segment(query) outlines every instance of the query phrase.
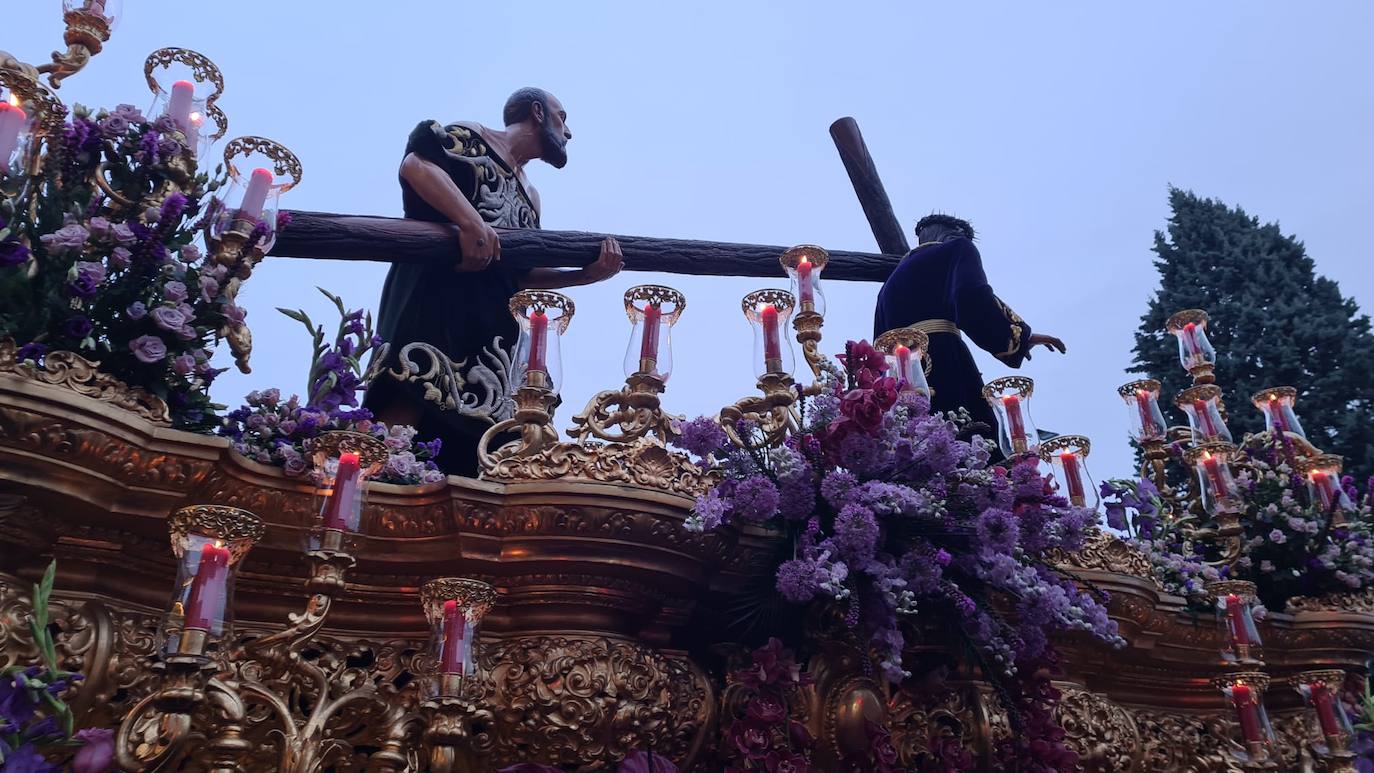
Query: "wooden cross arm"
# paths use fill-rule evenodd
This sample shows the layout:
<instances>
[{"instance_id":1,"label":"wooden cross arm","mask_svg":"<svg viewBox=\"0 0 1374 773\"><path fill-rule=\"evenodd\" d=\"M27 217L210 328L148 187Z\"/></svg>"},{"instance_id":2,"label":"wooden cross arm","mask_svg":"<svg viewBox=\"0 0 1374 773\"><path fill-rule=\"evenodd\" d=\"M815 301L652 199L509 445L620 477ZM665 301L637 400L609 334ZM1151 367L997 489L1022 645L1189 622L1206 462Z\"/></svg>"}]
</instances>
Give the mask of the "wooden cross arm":
<instances>
[{"instance_id":1,"label":"wooden cross arm","mask_svg":"<svg viewBox=\"0 0 1374 773\"><path fill-rule=\"evenodd\" d=\"M269 254L274 256L317 259L364 260L394 263L426 263L455 264L460 258L458 231L455 225L398 218L290 211L291 223L279 235ZM626 270L695 275L740 276L777 278L784 275L778 261L785 247L646 237L616 236L624 253ZM514 229L500 231L502 262L518 267L582 267L596 259L604 235L584 232ZM832 250L824 278L831 280L883 282L900 260L900 256Z\"/></svg>"}]
</instances>

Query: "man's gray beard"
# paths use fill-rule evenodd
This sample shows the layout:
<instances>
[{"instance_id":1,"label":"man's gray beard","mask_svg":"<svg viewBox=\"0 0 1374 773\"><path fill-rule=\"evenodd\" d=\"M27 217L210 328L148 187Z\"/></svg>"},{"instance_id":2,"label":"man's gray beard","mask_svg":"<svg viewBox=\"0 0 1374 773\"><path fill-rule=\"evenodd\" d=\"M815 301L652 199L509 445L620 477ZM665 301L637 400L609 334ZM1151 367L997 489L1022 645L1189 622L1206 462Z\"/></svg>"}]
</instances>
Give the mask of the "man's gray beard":
<instances>
[{"instance_id":1,"label":"man's gray beard","mask_svg":"<svg viewBox=\"0 0 1374 773\"><path fill-rule=\"evenodd\" d=\"M555 168L561 169L567 164L568 158L566 148L566 140L550 126L551 122L547 117L540 128L541 159Z\"/></svg>"}]
</instances>

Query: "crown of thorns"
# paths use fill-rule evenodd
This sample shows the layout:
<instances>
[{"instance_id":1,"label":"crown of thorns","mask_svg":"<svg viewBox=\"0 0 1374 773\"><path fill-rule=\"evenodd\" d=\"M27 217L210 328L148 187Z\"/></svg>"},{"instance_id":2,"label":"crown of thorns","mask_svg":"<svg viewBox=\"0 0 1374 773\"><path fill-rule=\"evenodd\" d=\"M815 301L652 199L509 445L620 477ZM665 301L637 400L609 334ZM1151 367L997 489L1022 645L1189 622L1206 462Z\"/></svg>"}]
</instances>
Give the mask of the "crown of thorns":
<instances>
[{"instance_id":1,"label":"crown of thorns","mask_svg":"<svg viewBox=\"0 0 1374 773\"><path fill-rule=\"evenodd\" d=\"M941 226L961 231L969 239L975 238L975 230L968 221L949 215L938 213L933 213L920 219L916 225L915 231L918 235L923 229L929 226Z\"/></svg>"}]
</instances>

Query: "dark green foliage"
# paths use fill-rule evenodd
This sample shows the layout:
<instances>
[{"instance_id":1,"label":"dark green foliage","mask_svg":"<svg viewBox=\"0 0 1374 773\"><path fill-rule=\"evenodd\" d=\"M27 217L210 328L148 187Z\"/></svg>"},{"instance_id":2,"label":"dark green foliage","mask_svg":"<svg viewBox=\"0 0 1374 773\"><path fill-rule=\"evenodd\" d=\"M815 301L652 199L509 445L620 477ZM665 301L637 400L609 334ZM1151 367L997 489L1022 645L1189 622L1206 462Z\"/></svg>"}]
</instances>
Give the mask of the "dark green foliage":
<instances>
[{"instance_id":1,"label":"dark green foliage","mask_svg":"<svg viewBox=\"0 0 1374 773\"><path fill-rule=\"evenodd\" d=\"M1276 223L1262 224L1238 208L1171 187L1168 233L1156 232L1154 249L1162 287L1151 301L1137 333L1133 370L1159 379L1163 383L1162 401L1168 414L1173 396L1192 382L1179 364L1176 341L1162 329L1172 313L1189 308L1205 309L1211 317L1207 331L1218 352L1217 382L1225 392L1231 430L1236 437L1263 429L1263 417L1248 403L1251 393L1270 386L1291 385L1300 391L1296 409L1311 441L1323 450L1346 457L1346 472L1361 478L1374 472L1374 341L1369 317L1360 313L1354 300L1341 296L1337 282L1318 276L1300 240L1283 234Z\"/></svg>"}]
</instances>

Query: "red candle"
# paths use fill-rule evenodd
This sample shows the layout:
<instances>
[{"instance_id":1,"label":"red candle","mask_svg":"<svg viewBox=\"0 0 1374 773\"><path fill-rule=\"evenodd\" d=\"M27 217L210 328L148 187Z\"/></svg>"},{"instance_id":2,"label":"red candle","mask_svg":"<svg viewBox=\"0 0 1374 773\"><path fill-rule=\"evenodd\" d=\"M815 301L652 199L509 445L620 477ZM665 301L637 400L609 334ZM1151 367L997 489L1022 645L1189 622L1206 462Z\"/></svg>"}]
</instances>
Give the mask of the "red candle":
<instances>
[{"instance_id":1,"label":"red candle","mask_svg":"<svg viewBox=\"0 0 1374 773\"><path fill-rule=\"evenodd\" d=\"M1234 645L1239 646L1248 646L1252 643L1247 622L1242 598L1235 594L1228 594L1226 598L1226 613Z\"/></svg>"},{"instance_id":2,"label":"red candle","mask_svg":"<svg viewBox=\"0 0 1374 773\"><path fill-rule=\"evenodd\" d=\"M530 314L529 319L530 347L527 371L531 372L536 371L547 373L546 356L546 350L548 319L545 313L541 310L536 310Z\"/></svg>"},{"instance_id":3,"label":"red candle","mask_svg":"<svg viewBox=\"0 0 1374 773\"><path fill-rule=\"evenodd\" d=\"M651 371L658 358L660 327L662 314L661 307L657 304L650 303L644 308L643 329L640 357L642 370Z\"/></svg>"},{"instance_id":4,"label":"red candle","mask_svg":"<svg viewBox=\"0 0 1374 773\"><path fill-rule=\"evenodd\" d=\"M0 172L8 165L9 159L18 146L19 135L27 119L27 115L12 95L9 101L0 102Z\"/></svg>"},{"instance_id":5,"label":"red candle","mask_svg":"<svg viewBox=\"0 0 1374 773\"><path fill-rule=\"evenodd\" d=\"M1197 325L1194 323L1187 323L1184 327L1183 341L1185 346L1185 350L1189 358L1200 358L1202 353L1198 340Z\"/></svg>"},{"instance_id":6,"label":"red candle","mask_svg":"<svg viewBox=\"0 0 1374 773\"><path fill-rule=\"evenodd\" d=\"M440 673L451 674L464 674L466 669L466 621L465 616L455 600L446 600L443 606L443 620L441 658Z\"/></svg>"},{"instance_id":7,"label":"red candle","mask_svg":"<svg viewBox=\"0 0 1374 773\"><path fill-rule=\"evenodd\" d=\"M342 531L351 531L350 521L358 510L361 474L359 454L344 451L340 456L333 489L325 504L324 517L324 528Z\"/></svg>"},{"instance_id":8,"label":"red candle","mask_svg":"<svg viewBox=\"0 0 1374 773\"><path fill-rule=\"evenodd\" d=\"M1193 401L1193 409L1196 416L1197 425L1200 432L1204 438L1209 440L1217 437L1219 433L1213 420L1211 414L1209 402L1205 400L1198 399Z\"/></svg>"},{"instance_id":9,"label":"red candle","mask_svg":"<svg viewBox=\"0 0 1374 773\"><path fill-rule=\"evenodd\" d=\"M912 356L909 348L904 345L898 344L894 349L894 354L897 365L897 377L903 384L905 389L913 387L911 374Z\"/></svg>"},{"instance_id":10,"label":"red candle","mask_svg":"<svg viewBox=\"0 0 1374 773\"><path fill-rule=\"evenodd\" d=\"M210 542L203 546L196 573L193 578L185 609L184 628L210 631L216 628L215 623L223 619L231 552L226 548Z\"/></svg>"},{"instance_id":11,"label":"red candle","mask_svg":"<svg viewBox=\"0 0 1374 773\"><path fill-rule=\"evenodd\" d=\"M781 352L779 320L779 314L775 306L771 304L766 304L761 311L760 315L764 339L764 349L765 371L772 372L781 370Z\"/></svg>"},{"instance_id":12,"label":"red candle","mask_svg":"<svg viewBox=\"0 0 1374 773\"><path fill-rule=\"evenodd\" d=\"M272 172L264 168L257 168L252 172L237 214L237 218L256 222L261 217L268 193L274 178Z\"/></svg>"},{"instance_id":13,"label":"red candle","mask_svg":"<svg viewBox=\"0 0 1374 773\"><path fill-rule=\"evenodd\" d=\"M1321 506L1323 510L1330 510L1335 500L1331 478L1326 472L1319 470L1315 470L1310 473L1310 478L1317 493Z\"/></svg>"},{"instance_id":14,"label":"red candle","mask_svg":"<svg viewBox=\"0 0 1374 773\"><path fill-rule=\"evenodd\" d=\"M1313 704L1317 714L1322 733L1327 737L1340 737L1344 732L1337 716L1334 697L1323 683L1312 683L1310 687Z\"/></svg>"},{"instance_id":15,"label":"red candle","mask_svg":"<svg viewBox=\"0 0 1374 773\"><path fill-rule=\"evenodd\" d=\"M1073 505L1082 506L1086 503L1085 491L1081 473L1081 467L1076 453L1065 451L1060 456L1063 472L1068 491L1068 498Z\"/></svg>"},{"instance_id":16,"label":"red candle","mask_svg":"<svg viewBox=\"0 0 1374 773\"><path fill-rule=\"evenodd\" d=\"M1249 686L1237 684L1232 687L1232 700L1239 717L1243 737L1247 743L1262 743L1264 739L1261 730L1258 707L1253 691Z\"/></svg>"},{"instance_id":17,"label":"red candle","mask_svg":"<svg viewBox=\"0 0 1374 773\"><path fill-rule=\"evenodd\" d=\"M1140 388L1135 395L1141 423L1141 438L1154 438L1161 434L1159 428L1154 420L1151 405L1150 393Z\"/></svg>"},{"instance_id":18,"label":"red candle","mask_svg":"<svg viewBox=\"0 0 1374 773\"><path fill-rule=\"evenodd\" d=\"M1219 499L1226 498L1229 493L1225 484L1225 480L1220 465L1220 460L1209 454L1205 454L1202 461L1206 477L1213 489L1215 496Z\"/></svg>"},{"instance_id":19,"label":"red candle","mask_svg":"<svg viewBox=\"0 0 1374 773\"><path fill-rule=\"evenodd\" d=\"M803 256L797 265L797 273L800 305L803 311L814 311L814 289L812 281L813 266L807 257Z\"/></svg>"},{"instance_id":20,"label":"red candle","mask_svg":"<svg viewBox=\"0 0 1374 773\"><path fill-rule=\"evenodd\" d=\"M1269 399L1268 406L1273 430L1280 433L1285 433L1289 430L1283 415L1283 406L1275 395L1271 395Z\"/></svg>"},{"instance_id":21,"label":"red candle","mask_svg":"<svg viewBox=\"0 0 1374 773\"><path fill-rule=\"evenodd\" d=\"M1014 443L1018 440L1023 446L1026 439L1026 433L1021 412L1020 396L1014 395L1007 395L1002 398L1008 425L1008 435ZM1023 450L1018 447L1018 451Z\"/></svg>"},{"instance_id":22,"label":"red candle","mask_svg":"<svg viewBox=\"0 0 1374 773\"><path fill-rule=\"evenodd\" d=\"M194 84L185 80L179 80L173 84L165 114L171 117L189 141L195 132L191 121L192 103L194 96Z\"/></svg>"}]
</instances>

